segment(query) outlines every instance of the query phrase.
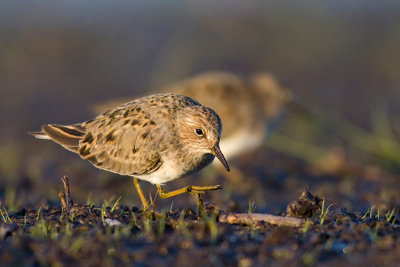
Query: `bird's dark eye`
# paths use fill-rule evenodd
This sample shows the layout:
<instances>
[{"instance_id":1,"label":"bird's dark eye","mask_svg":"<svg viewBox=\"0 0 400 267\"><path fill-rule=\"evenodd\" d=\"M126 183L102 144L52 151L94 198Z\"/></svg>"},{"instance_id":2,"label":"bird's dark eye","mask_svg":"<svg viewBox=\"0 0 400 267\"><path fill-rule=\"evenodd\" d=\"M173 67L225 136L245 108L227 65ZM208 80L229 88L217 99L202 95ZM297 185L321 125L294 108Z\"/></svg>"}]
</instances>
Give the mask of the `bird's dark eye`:
<instances>
[{"instance_id":1,"label":"bird's dark eye","mask_svg":"<svg viewBox=\"0 0 400 267\"><path fill-rule=\"evenodd\" d=\"M195 128L195 133L199 136L203 136L204 134L202 129L198 128L196 130Z\"/></svg>"}]
</instances>

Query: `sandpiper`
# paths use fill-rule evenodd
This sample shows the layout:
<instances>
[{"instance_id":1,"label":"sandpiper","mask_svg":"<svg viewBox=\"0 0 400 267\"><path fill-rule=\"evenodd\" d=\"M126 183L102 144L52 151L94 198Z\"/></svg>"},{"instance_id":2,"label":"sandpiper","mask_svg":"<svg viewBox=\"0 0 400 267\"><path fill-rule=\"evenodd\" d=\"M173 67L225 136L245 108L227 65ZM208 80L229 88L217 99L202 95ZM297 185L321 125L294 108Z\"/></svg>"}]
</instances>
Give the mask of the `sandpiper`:
<instances>
[{"instance_id":1,"label":"sandpiper","mask_svg":"<svg viewBox=\"0 0 400 267\"><path fill-rule=\"evenodd\" d=\"M67 149L78 154L98 168L119 174L133 177L134 183L145 208L149 205L140 187L139 180L144 180L156 185L161 197L166 198L185 193L204 193L205 191L222 189L220 185L203 187L197 186L188 186L168 193L161 188L162 184L185 176L201 169L210 164L216 156L228 171L230 170L227 162L219 146L222 129L222 124L218 115L213 109L203 106L193 99L186 96L169 93L148 96L128 102L101 114L92 120L70 125L48 124L42 126L41 131L32 133L36 138L52 140Z\"/></svg>"}]
</instances>

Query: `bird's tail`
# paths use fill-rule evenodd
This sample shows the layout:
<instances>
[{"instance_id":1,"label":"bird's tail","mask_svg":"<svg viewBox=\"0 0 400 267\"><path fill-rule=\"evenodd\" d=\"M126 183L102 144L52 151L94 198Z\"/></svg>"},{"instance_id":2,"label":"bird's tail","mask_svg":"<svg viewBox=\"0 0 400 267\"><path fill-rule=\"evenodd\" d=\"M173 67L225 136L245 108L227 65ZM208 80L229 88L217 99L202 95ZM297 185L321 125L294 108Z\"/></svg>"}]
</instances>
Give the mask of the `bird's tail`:
<instances>
[{"instance_id":1,"label":"bird's tail","mask_svg":"<svg viewBox=\"0 0 400 267\"><path fill-rule=\"evenodd\" d=\"M43 125L40 132L30 132L28 133L39 139L44 139L51 140L57 143L67 149L71 151L76 153L78 152L79 142L85 133L85 128L81 124L67 125L45 124L47 125Z\"/></svg>"}]
</instances>

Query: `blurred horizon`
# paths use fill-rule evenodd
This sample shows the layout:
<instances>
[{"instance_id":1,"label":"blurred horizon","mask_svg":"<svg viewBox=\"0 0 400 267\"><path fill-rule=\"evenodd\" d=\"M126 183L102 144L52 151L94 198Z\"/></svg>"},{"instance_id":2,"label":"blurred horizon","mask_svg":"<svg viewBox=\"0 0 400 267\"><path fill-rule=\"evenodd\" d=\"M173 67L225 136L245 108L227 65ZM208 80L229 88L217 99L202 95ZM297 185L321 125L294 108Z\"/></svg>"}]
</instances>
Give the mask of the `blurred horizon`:
<instances>
[{"instance_id":1,"label":"blurred horizon","mask_svg":"<svg viewBox=\"0 0 400 267\"><path fill-rule=\"evenodd\" d=\"M221 70L232 71L238 74L247 74L258 71L271 71L293 88L297 94L303 98L303 94L313 102L322 95L320 90L335 101L347 101L343 95L353 91L359 94L373 90L384 90L398 98L400 79L397 74L399 69L399 54L397 48L400 43L400 19L397 15L400 10L400 4L392 1L351 1L310 1L290 5L277 1L223 2L197 1L186 3L175 1L162 4L156 1L114 2L102 2L96 5L81 1L53 2L49 1L30 3L24 2L4 1L0 10L0 18L3 61L0 65L3 70L2 91L17 90L28 94L32 97L49 92L48 97L58 97L50 92L57 91L67 95L67 90L76 95L81 91L91 91L93 100L101 101L112 95L107 90L115 90L125 96L134 91L142 92L159 87L207 70ZM355 94L351 96L363 100L364 96ZM70 83L58 89L56 85ZM6 94L3 99L13 100ZM86 101L89 96L81 94ZM67 100L73 100L70 94Z\"/></svg>"},{"instance_id":2,"label":"blurred horizon","mask_svg":"<svg viewBox=\"0 0 400 267\"><path fill-rule=\"evenodd\" d=\"M132 96L136 93L145 94L147 90L154 90L184 78L209 70L223 70L245 75L259 71L270 71L276 75L306 104L315 104L344 113L357 121L368 109L370 104L377 101L375 94L392 106L399 100L400 79L398 75L400 57L398 49L400 42L400 19L397 15L400 8L400 4L392 1L375 2L371 1L311 1L289 5L278 1L224 2L197 1L186 3L175 1L165 3L138 1L128 3L123 1L103 2L95 5L82 1L53 2L49 1L30 3L25 2L3 1L0 11L0 33L2 61L0 65L3 75L0 82L2 90L0 112L8 115L0 120L1 124L13 128L17 126L7 120L14 121L24 119L24 110L38 112L28 120L33 122L29 127L58 119L73 122L88 119L88 110L86 105L118 96ZM74 103L82 108L72 110L69 105ZM355 108L352 104L354 98L359 102ZM19 129L10 135L18 134Z\"/></svg>"}]
</instances>

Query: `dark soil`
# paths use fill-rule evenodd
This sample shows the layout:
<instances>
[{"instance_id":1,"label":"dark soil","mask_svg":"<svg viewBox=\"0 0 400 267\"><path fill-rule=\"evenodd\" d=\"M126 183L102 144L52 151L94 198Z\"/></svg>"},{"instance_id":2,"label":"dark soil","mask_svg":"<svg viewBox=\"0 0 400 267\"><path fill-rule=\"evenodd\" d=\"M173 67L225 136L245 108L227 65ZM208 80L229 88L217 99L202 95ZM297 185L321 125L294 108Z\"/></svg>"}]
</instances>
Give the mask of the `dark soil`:
<instances>
[{"instance_id":1,"label":"dark soil","mask_svg":"<svg viewBox=\"0 0 400 267\"><path fill-rule=\"evenodd\" d=\"M199 218L196 208L196 198L187 194L169 199L154 198L155 189L146 183L142 183L146 196L150 192L154 201L153 207L146 211L136 206L140 201L129 179L112 176L92 168L83 162L60 152L57 147L43 146L43 150L36 153L25 153L27 167L20 173L0 181L0 266L64 266L69 265L100 266L130 265L147 266L325 266L363 266L367 263L372 266L394 266L400 259L400 205L398 176L375 165L361 165L359 169L347 164L329 173L320 171L297 159L269 150L261 149L232 162L232 166L238 170L236 180L213 173L211 167L196 175L166 185L166 190L186 185L203 185L222 184L223 190L206 193L201 197L204 201L204 211ZM256 222L245 225L222 223L218 218L225 213L260 213L302 218L303 224L299 227L276 226L263 222ZM71 196L75 203L68 212L62 207L58 192L64 188L60 178L53 178L62 172L70 173ZM117 194L122 197L119 202L112 194ZM44 170L36 174L35 169Z\"/></svg>"},{"instance_id":2,"label":"dark soil","mask_svg":"<svg viewBox=\"0 0 400 267\"><path fill-rule=\"evenodd\" d=\"M23 209L6 215L3 208L3 219L0 225L0 262L5 265L15 266L28 265L61 266L68 265L105 266L133 264L140 266L232 266L273 266L277 265L300 266L324 265L337 266L344 264L359 265L369 261L373 263L390 264L400 259L399 249L400 223L397 212L385 214L378 214L373 210L364 214L329 205L325 200L305 190L298 199L288 205L286 216L305 218L305 223L299 228L274 226L264 223L256 223L249 225L226 224L218 222L218 214L225 213L212 204L205 204L203 216L199 218L197 212L190 209L174 210L162 213L141 210L136 207L117 205L113 207L98 207L78 204L74 204L69 213L65 211L59 206L36 209Z\"/></svg>"}]
</instances>

